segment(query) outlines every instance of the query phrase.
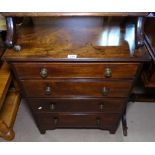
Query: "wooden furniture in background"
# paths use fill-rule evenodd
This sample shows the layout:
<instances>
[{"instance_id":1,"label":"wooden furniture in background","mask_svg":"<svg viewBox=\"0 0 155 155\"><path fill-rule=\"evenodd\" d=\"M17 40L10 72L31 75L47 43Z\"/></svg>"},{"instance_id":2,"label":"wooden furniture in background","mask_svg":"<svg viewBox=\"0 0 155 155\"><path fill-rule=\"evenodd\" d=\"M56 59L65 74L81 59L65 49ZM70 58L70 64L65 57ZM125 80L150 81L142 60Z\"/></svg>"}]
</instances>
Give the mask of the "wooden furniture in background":
<instances>
[{"instance_id":1,"label":"wooden furniture in background","mask_svg":"<svg viewBox=\"0 0 155 155\"><path fill-rule=\"evenodd\" d=\"M0 79L1 77L0 84L0 89L1 87L0 92L0 108L1 108L3 103L5 99L5 97L7 93L9 87L12 79L12 77L9 67L5 62L0 69Z\"/></svg>"},{"instance_id":2,"label":"wooden furniture in background","mask_svg":"<svg viewBox=\"0 0 155 155\"><path fill-rule=\"evenodd\" d=\"M145 86L148 88L155 88L155 29L154 31L155 23L155 18L148 18L145 23L146 27L145 25L145 36L146 42L148 46L148 49L153 59L152 63L150 65L149 63L148 69L145 70L144 74ZM148 75L145 74L150 74Z\"/></svg>"},{"instance_id":3,"label":"wooden furniture in background","mask_svg":"<svg viewBox=\"0 0 155 155\"><path fill-rule=\"evenodd\" d=\"M145 19L144 30L144 41L147 49L149 53L152 58L152 61L149 63L145 64L145 65L142 72L141 76L142 82L144 85L141 89L142 90L138 93L137 94L135 93L132 94L132 101L147 102L155 102L155 32L154 28L155 26L155 22L154 13L152 13L152 15Z\"/></svg>"},{"instance_id":4,"label":"wooden furniture in background","mask_svg":"<svg viewBox=\"0 0 155 155\"><path fill-rule=\"evenodd\" d=\"M2 61L2 59L1 58L5 51L6 47L4 43L4 38L5 40L4 34L6 34L6 25L5 18L1 16L0 17L0 137L4 138L6 140L11 140L14 138L15 134L13 130L13 127L16 116L18 109L20 101L20 97L17 85L16 84L15 80L14 80L9 67L7 63ZM13 82L13 86L12 84Z\"/></svg>"},{"instance_id":5,"label":"wooden furniture in background","mask_svg":"<svg viewBox=\"0 0 155 155\"><path fill-rule=\"evenodd\" d=\"M20 97L19 92L14 89L16 88L9 88L12 80L12 76L8 65L5 63L4 62L2 66L0 69L0 137L4 138L6 140L11 140L14 138L15 134L13 130L13 127L16 116L18 109L20 101Z\"/></svg>"}]
</instances>

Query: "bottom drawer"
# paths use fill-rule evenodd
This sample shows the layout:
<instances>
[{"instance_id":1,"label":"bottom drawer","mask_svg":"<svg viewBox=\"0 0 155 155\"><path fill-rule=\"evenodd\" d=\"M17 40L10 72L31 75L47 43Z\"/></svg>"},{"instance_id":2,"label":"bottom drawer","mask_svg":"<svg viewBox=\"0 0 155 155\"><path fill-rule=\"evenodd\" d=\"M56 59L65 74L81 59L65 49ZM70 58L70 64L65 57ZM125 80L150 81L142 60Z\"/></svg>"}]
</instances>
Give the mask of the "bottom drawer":
<instances>
[{"instance_id":1,"label":"bottom drawer","mask_svg":"<svg viewBox=\"0 0 155 155\"><path fill-rule=\"evenodd\" d=\"M104 114L96 113L92 114L86 113L85 114L81 113L59 113L52 114L50 113L35 113L36 122L40 130L45 130L59 128L91 128L110 129L117 129L120 119L120 114Z\"/></svg>"}]
</instances>

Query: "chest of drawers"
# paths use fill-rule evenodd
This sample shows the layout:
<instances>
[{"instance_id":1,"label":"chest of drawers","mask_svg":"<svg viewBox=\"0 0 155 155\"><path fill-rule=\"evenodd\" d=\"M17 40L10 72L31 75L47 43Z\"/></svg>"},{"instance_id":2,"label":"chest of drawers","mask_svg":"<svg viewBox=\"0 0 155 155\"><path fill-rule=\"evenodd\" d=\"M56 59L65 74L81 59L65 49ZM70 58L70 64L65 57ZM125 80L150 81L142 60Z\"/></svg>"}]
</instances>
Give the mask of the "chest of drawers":
<instances>
[{"instance_id":1,"label":"chest of drawers","mask_svg":"<svg viewBox=\"0 0 155 155\"><path fill-rule=\"evenodd\" d=\"M112 63L76 62L53 62L27 62L22 63L20 62L12 63L13 70L18 79L23 92L23 95L26 99L31 109L37 124L42 134L45 130L65 127L70 128L95 128L106 129L110 131L110 133L115 133L119 124L121 118L127 102L129 97L130 92L137 74L141 67L141 63Z\"/></svg>"},{"instance_id":2,"label":"chest of drawers","mask_svg":"<svg viewBox=\"0 0 155 155\"><path fill-rule=\"evenodd\" d=\"M125 135L127 134L127 130L125 114L131 91L137 78L140 74L144 63L150 61L150 57L144 45L136 50L135 48L134 55L129 47L135 40L124 39L128 34L130 28L121 23L125 21L124 17L118 19L105 17L105 20L101 17L58 17L56 18L32 18L33 25L23 26L18 31L18 39L17 43L22 47L19 52L16 52L12 49L8 49L4 56L5 60L9 63L14 75L18 81L23 98L26 100L31 110L37 125L41 133L45 133L46 130L60 128L92 128L105 129L110 131L110 133L115 133L122 118L123 130ZM108 31L106 30L107 23L111 20ZM134 27L130 26L132 30Z\"/></svg>"}]
</instances>

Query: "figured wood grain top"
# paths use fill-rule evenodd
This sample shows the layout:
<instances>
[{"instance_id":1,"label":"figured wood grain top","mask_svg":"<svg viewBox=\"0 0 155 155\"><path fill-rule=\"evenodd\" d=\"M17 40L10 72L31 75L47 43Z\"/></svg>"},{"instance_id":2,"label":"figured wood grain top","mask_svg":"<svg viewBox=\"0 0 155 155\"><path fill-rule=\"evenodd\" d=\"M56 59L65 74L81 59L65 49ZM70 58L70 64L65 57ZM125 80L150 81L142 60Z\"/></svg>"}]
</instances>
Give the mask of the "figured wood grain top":
<instances>
[{"instance_id":1,"label":"figured wood grain top","mask_svg":"<svg viewBox=\"0 0 155 155\"><path fill-rule=\"evenodd\" d=\"M24 51L18 52L18 53L12 50L7 50L3 58L4 59L5 59L8 61L48 61L46 62L54 61L67 61L71 62L76 61L103 61L107 62L120 61L126 62L124 61L132 61L136 62L143 61L151 61L151 60L150 56L146 53L146 49L144 48L141 49L141 51L140 53L137 49L135 52L134 57L132 56L130 56L129 51L121 49L121 46L120 48L111 49L106 48L104 52L89 50L91 51L86 51L86 50L67 52L69 51L63 52L51 51L47 51L44 49L28 49ZM67 58L68 54L69 53L73 55L77 55L77 58Z\"/></svg>"},{"instance_id":2,"label":"figured wood grain top","mask_svg":"<svg viewBox=\"0 0 155 155\"><path fill-rule=\"evenodd\" d=\"M4 16L14 16L18 17L29 16L147 16L148 14L148 12L2 12L4 13L0 13Z\"/></svg>"},{"instance_id":3,"label":"figured wood grain top","mask_svg":"<svg viewBox=\"0 0 155 155\"><path fill-rule=\"evenodd\" d=\"M17 34L18 37L17 42L21 47L21 51L17 52L9 48L4 55L4 58L8 60L37 61L51 61L55 60L74 61L87 61L91 60L98 61L114 61L114 59L120 61L127 61L148 60L149 58L146 51L145 47L140 48L135 50L133 55L130 50L129 44L134 44L134 35L132 31L133 27L131 26L127 27L123 25L124 23L124 18L107 18L103 19L103 17L38 17L34 17L32 20L33 25L21 26L18 31ZM68 59L68 55L75 55L78 57L75 59Z\"/></svg>"}]
</instances>

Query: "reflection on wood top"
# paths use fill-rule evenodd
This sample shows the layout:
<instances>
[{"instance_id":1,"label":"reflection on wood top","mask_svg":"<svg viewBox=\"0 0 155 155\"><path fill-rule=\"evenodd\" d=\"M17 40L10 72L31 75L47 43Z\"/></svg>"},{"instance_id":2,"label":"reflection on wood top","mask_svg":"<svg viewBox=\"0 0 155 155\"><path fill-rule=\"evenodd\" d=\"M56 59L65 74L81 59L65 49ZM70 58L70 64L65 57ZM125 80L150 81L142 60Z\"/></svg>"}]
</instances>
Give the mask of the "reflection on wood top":
<instances>
[{"instance_id":1,"label":"reflection on wood top","mask_svg":"<svg viewBox=\"0 0 155 155\"><path fill-rule=\"evenodd\" d=\"M63 60L68 61L68 55L78 55L76 60L87 59L100 59L104 60L109 59L122 59L122 61L127 61L124 59L130 59L132 60L140 58L146 58L146 50L144 47L135 51L133 56L129 48L129 44L134 44L134 37L128 36L132 39L128 40L125 37L132 34L128 34L128 30L131 27L123 27L122 21L124 20L107 18L103 19L103 17L54 17L46 18L42 17L38 18L34 17L33 20L33 26L23 26L19 28L18 35L18 39L17 44L21 45L21 52L15 52L9 48L4 57L8 59L24 59L28 58L34 61L44 60L53 61L53 59L59 59Z\"/></svg>"},{"instance_id":2,"label":"reflection on wood top","mask_svg":"<svg viewBox=\"0 0 155 155\"><path fill-rule=\"evenodd\" d=\"M27 16L147 16L148 14L148 12L5 12L1 13L2 15L7 16L20 16L18 17Z\"/></svg>"}]
</instances>

